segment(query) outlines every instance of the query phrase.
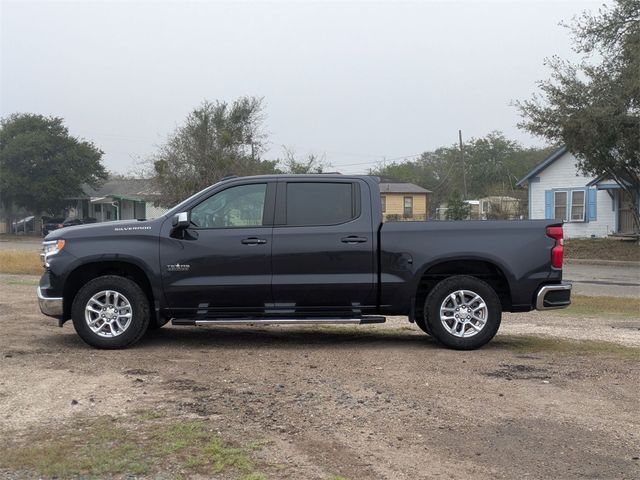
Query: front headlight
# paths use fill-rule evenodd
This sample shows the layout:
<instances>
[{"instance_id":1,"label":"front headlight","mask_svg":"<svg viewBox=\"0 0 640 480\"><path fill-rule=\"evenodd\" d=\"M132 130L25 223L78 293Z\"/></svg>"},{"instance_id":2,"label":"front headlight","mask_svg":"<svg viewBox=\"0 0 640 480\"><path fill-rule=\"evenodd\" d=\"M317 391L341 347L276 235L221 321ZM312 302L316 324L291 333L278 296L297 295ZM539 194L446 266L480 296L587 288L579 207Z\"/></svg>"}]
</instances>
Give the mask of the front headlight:
<instances>
[{"instance_id":1,"label":"front headlight","mask_svg":"<svg viewBox=\"0 0 640 480\"><path fill-rule=\"evenodd\" d=\"M65 244L65 240L61 239L57 240L47 241L43 242L43 248L41 256L43 263L45 267L49 267L48 259L52 256L57 254L64 248Z\"/></svg>"}]
</instances>

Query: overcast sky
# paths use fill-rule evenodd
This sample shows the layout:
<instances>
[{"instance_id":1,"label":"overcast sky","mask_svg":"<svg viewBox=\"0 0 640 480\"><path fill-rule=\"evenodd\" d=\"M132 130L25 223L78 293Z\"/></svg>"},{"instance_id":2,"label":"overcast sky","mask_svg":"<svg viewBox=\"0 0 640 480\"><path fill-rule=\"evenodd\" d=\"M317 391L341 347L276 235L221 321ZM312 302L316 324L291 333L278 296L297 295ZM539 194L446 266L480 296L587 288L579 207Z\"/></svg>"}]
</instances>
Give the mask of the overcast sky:
<instances>
[{"instance_id":1,"label":"overcast sky","mask_svg":"<svg viewBox=\"0 0 640 480\"><path fill-rule=\"evenodd\" d=\"M518 115L511 101L530 97L536 81L549 76L542 62L547 55L573 58L567 31L558 24L585 9L596 10L602 1L356 3L188 2L2 2L1 13L0 115L16 112L32 112L63 117L72 134L94 141L105 153L105 162L110 171L131 172L139 159L147 158L203 99L229 101L246 94L265 98L270 148L266 158L277 158L286 144L299 154L324 153L334 169L349 173L363 172L382 160L408 156L455 142L460 128L465 138L482 136L495 129L527 145L544 144L517 129Z\"/></svg>"}]
</instances>

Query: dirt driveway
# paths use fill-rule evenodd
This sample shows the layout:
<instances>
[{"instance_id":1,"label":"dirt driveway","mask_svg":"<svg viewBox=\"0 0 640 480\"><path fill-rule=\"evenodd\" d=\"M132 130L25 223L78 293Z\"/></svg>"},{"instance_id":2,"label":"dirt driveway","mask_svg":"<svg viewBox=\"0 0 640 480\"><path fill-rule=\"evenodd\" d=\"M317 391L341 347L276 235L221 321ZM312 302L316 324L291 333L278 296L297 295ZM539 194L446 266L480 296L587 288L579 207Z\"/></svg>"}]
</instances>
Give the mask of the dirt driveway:
<instances>
[{"instance_id":1,"label":"dirt driveway","mask_svg":"<svg viewBox=\"0 0 640 480\"><path fill-rule=\"evenodd\" d=\"M164 464L159 461L135 471L144 478L207 477L216 473L216 478L354 479L479 478L640 478L639 360L640 314L631 318L584 318L536 313L506 317L500 335L484 349L471 352L446 351L413 326L397 318L382 327L318 328L276 327L185 328L168 326L154 333L137 347L122 351L96 351L82 344L69 322L61 330L38 312L34 299L35 277L0 275L0 447L11 459L0 462L0 478L39 477L49 469L31 470L23 452L44 438L48 444L36 454L45 455L58 438L77 438L74 448L61 449L56 455L76 455L97 417L122 424L137 442L148 442L166 424L183 421L206 429L235 447L253 445L248 450L255 473L245 475L240 460L209 471L178 448L159 450L178 460ZM126 468L99 470L97 475L128 478ZM599 338L617 342L608 346L598 342L574 343L564 338ZM113 441L105 455L119 451Z\"/></svg>"}]
</instances>

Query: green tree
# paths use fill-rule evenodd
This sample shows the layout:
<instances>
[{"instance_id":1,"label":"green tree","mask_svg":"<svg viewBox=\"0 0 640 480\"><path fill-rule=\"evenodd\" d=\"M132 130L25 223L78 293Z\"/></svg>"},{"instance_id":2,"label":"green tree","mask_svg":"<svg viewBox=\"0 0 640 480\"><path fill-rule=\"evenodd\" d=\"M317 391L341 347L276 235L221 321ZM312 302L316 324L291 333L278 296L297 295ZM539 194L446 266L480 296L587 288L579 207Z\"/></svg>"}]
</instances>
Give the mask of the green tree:
<instances>
[{"instance_id":1,"label":"green tree","mask_svg":"<svg viewBox=\"0 0 640 480\"><path fill-rule=\"evenodd\" d=\"M55 215L70 203L68 199L82 194L83 183L96 187L108 176L101 160L103 153L92 143L70 136L61 118L30 114L19 114L15 113L0 121L0 199L5 208L10 211L15 206L22 207L35 214L44 213Z\"/></svg>"},{"instance_id":2,"label":"green tree","mask_svg":"<svg viewBox=\"0 0 640 480\"><path fill-rule=\"evenodd\" d=\"M494 131L484 137L471 139L463 144L463 148L466 172L467 198L479 198L489 195L513 196L524 201L523 191L514 187L518 180L552 151L555 147L533 148L525 148L517 142L506 138L501 132ZM384 177L414 183L432 191L430 198L431 215L435 214L435 208L447 200L453 191L462 192L464 184L462 173L461 153L458 144L422 153L418 159L410 161L396 162L373 169L370 173Z\"/></svg>"},{"instance_id":3,"label":"green tree","mask_svg":"<svg viewBox=\"0 0 640 480\"><path fill-rule=\"evenodd\" d=\"M316 174L323 173L324 170L330 166L330 165L326 163L324 156L321 157L315 154L309 154L306 158L301 160L297 158L293 149L283 146L284 154L284 159L279 160L278 163L284 167L286 173L295 174Z\"/></svg>"},{"instance_id":4,"label":"green tree","mask_svg":"<svg viewBox=\"0 0 640 480\"><path fill-rule=\"evenodd\" d=\"M431 191L429 204L430 210L432 217L438 205L446 200L451 190L456 187L460 179L460 189L462 186L460 174L461 170L458 151L455 146L439 148L435 150L422 153L419 158L412 160L396 161L390 164L382 165L370 170L370 174L379 176L386 179L413 183Z\"/></svg>"},{"instance_id":5,"label":"green tree","mask_svg":"<svg viewBox=\"0 0 640 480\"><path fill-rule=\"evenodd\" d=\"M538 83L540 91L530 99L516 104L524 119L519 126L532 133L563 144L577 157L579 170L588 175L602 176L613 180L631 195L636 225L640 225L638 206L640 191L640 0L616 0L612 6L603 6L596 15L586 12L572 21L569 25L574 50L582 56L580 61L574 63L555 57L546 60L551 72L551 78Z\"/></svg>"},{"instance_id":6,"label":"green tree","mask_svg":"<svg viewBox=\"0 0 640 480\"><path fill-rule=\"evenodd\" d=\"M263 130L263 108L262 99L253 97L242 97L231 103L218 101L212 102L205 101L188 115L184 124L176 129L152 159L155 181L162 199L161 204L168 207L231 174L247 175L273 173L277 171L277 161L265 161L260 158L265 149L266 136Z\"/></svg>"},{"instance_id":7,"label":"green tree","mask_svg":"<svg viewBox=\"0 0 640 480\"><path fill-rule=\"evenodd\" d=\"M500 131L493 131L486 136L477 139L473 138L464 145L465 161L467 168L468 198L477 198L491 194L500 195L510 195L514 193L515 183L557 147L531 148L525 148L516 141L508 139Z\"/></svg>"},{"instance_id":8,"label":"green tree","mask_svg":"<svg viewBox=\"0 0 640 480\"><path fill-rule=\"evenodd\" d=\"M455 191L449 196L447 203L447 207L446 216L447 220L464 220L468 218L470 214L470 205L464 201L462 196L459 192Z\"/></svg>"}]
</instances>

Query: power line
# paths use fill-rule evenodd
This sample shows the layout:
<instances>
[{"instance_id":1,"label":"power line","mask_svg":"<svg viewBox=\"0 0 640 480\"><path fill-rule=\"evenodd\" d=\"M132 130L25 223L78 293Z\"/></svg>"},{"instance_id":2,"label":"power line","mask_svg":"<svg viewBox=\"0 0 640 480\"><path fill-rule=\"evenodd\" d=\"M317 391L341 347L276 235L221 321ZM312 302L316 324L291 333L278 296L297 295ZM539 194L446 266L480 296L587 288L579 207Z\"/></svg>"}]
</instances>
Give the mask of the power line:
<instances>
[{"instance_id":1,"label":"power line","mask_svg":"<svg viewBox=\"0 0 640 480\"><path fill-rule=\"evenodd\" d=\"M379 160L373 160L365 162L346 164L335 165L337 167L357 166L364 165L368 165L379 162L386 162L417 157L422 155L422 153L417 153L417 154L398 156L399 157L388 158L384 157Z\"/></svg>"}]
</instances>

